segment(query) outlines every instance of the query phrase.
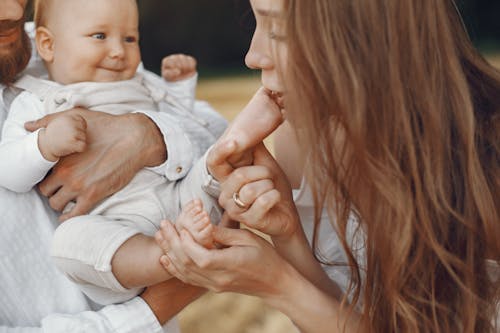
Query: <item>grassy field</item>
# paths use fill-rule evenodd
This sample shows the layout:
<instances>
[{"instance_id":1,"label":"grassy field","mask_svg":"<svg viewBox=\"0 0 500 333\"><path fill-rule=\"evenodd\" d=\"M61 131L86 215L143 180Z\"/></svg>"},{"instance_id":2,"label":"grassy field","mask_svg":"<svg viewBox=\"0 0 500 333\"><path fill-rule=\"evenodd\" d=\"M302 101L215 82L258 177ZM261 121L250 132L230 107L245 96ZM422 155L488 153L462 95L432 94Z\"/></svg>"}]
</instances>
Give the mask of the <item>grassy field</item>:
<instances>
[{"instance_id":1,"label":"grassy field","mask_svg":"<svg viewBox=\"0 0 500 333\"><path fill-rule=\"evenodd\" d=\"M208 293L204 296L184 309L179 316L181 326L183 333L291 333L296 331L289 319L277 311L268 307L258 298L229 293L221 294ZM197 98L211 103L213 107L230 120L242 109L260 85L260 80L258 76L252 77L216 79L200 81L197 93ZM500 68L500 55L489 59L494 65Z\"/></svg>"}]
</instances>

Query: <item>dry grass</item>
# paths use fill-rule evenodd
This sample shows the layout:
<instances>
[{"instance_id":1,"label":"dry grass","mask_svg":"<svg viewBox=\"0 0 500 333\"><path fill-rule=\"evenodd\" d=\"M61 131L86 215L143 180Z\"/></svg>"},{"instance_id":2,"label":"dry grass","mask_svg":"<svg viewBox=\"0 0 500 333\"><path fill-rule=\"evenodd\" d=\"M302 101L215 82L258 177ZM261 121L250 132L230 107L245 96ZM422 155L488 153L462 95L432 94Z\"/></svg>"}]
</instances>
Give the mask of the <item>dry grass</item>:
<instances>
[{"instance_id":1,"label":"dry grass","mask_svg":"<svg viewBox=\"0 0 500 333\"><path fill-rule=\"evenodd\" d=\"M208 293L197 301L188 306L179 316L181 326L183 333L290 333L296 331L289 319L277 311L268 307L258 298L229 293L223 294ZM197 94L198 99L207 100L210 104L230 121L242 109L260 85L258 76L249 78L217 79L200 82ZM489 59L491 63L500 68L500 55Z\"/></svg>"}]
</instances>

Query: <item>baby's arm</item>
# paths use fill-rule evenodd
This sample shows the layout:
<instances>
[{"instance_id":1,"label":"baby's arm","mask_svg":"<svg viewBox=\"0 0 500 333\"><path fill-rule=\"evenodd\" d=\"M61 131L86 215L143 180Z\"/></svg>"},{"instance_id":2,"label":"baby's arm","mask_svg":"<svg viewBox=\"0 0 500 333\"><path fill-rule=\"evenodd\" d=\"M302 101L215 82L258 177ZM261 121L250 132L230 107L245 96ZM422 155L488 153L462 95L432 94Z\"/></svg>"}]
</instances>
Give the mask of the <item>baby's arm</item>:
<instances>
[{"instance_id":1,"label":"baby's arm","mask_svg":"<svg viewBox=\"0 0 500 333\"><path fill-rule=\"evenodd\" d=\"M59 157L65 156L75 152L79 152L85 150L85 134L86 124L84 119L76 115L70 115L58 118L47 126L33 133L28 132L24 127L25 122L45 116L43 104L32 93L22 92L12 103L3 127L0 145L0 185L16 192L26 192L40 182L57 161Z\"/></svg>"},{"instance_id":2,"label":"baby's arm","mask_svg":"<svg viewBox=\"0 0 500 333\"><path fill-rule=\"evenodd\" d=\"M190 78L196 74L196 67L197 63L194 57L188 55L180 54L175 54L168 56L164 57L162 61L162 69L161 67L162 77L168 82L175 82L183 80Z\"/></svg>"},{"instance_id":3,"label":"baby's arm","mask_svg":"<svg viewBox=\"0 0 500 333\"><path fill-rule=\"evenodd\" d=\"M174 54L164 58L162 61L162 66L161 68L162 76L166 83L167 92L170 99L169 103L176 104L180 104L180 107L185 111L192 112L194 105L197 81L196 60L190 56L182 54Z\"/></svg>"},{"instance_id":4,"label":"baby's arm","mask_svg":"<svg viewBox=\"0 0 500 333\"><path fill-rule=\"evenodd\" d=\"M44 109L40 100L30 93L23 92L13 101L9 110L7 118L2 129L2 137L0 143L0 186L16 192L26 192L43 179L47 173L56 163L45 159L38 147L38 143L39 131L31 133L25 130L24 125L26 121L39 118L44 116Z\"/></svg>"}]
</instances>

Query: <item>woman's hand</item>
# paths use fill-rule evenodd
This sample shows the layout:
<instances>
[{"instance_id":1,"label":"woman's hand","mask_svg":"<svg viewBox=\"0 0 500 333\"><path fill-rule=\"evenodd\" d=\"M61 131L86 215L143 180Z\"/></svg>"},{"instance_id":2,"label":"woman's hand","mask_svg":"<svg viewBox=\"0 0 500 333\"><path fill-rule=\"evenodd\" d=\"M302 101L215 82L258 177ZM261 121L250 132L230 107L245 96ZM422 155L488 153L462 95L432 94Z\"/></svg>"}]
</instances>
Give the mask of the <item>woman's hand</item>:
<instances>
[{"instance_id":1,"label":"woman's hand","mask_svg":"<svg viewBox=\"0 0 500 333\"><path fill-rule=\"evenodd\" d=\"M291 188L286 177L272 156L262 143L255 148L253 155L254 165L235 169L221 185L221 194L219 198L220 205L226 210L226 214L232 219L273 237L286 238L294 234L299 227L299 218L293 200Z\"/></svg>"},{"instance_id":2,"label":"woman's hand","mask_svg":"<svg viewBox=\"0 0 500 333\"><path fill-rule=\"evenodd\" d=\"M160 260L168 272L185 283L202 287L217 292L235 292L260 297L269 305L276 308L288 316L302 332L344 332L357 332L357 313L350 313L341 308L337 299L319 288L310 280L302 275L283 258L270 244L260 237L247 230L215 227L214 236L215 241L228 247L220 249L207 249L196 243L187 230L182 230L179 235L174 226L169 221L163 221L161 230L156 233L156 241L166 254Z\"/></svg>"},{"instance_id":3,"label":"woman's hand","mask_svg":"<svg viewBox=\"0 0 500 333\"><path fill-rule=\"evenodd\" d=\"M275 250L267 241L247 230L227 228L216 226L213 235L215 242L228 247L220 249L207 249L197 243L186 230L181 230L179 234L174 226L168 221L163 221L161 230L156 233L156 241L166 254L161 260L162 264L169 273L186 283L199 286L218 292L235 292L264 297L282 293L278 281L282 281L289 271L293 269Z\"/></svg>"},{"instance_id":4,"label":"woman's hand","mask_svg":"<svg viewBox=\"0 0 500 333\"><path fill-rule=\"evenodd\" d=\"M237 116L231 123L227 129L211 150L207 158L207 167L211 175L219 181L224 181L227 176L236 168L242 166L251 165L253 161L253 149L275 130L284 120L282 113L279 106L271 96L271 92L264 88L260 88L247 105Z\"/></svg>"}]
</instances>

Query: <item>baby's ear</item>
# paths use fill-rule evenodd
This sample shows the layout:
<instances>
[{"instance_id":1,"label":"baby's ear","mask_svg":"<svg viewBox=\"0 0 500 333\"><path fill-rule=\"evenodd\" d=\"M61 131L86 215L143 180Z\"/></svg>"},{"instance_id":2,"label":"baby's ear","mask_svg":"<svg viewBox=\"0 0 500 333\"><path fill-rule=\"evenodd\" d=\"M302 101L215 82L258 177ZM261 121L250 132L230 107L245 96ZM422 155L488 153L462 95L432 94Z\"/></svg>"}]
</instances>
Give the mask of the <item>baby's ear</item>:
<instances>
[{"instance_id":1,"label":"baby's ear","mask_svg":"<svg viewBox=\"0 0 500 333\"><path fill-rule=\"evenodd\" d=\"M43 60L49 63L53 61L53 57L54 39L52 33L45 27L38 27L36 30L35 40L38 53Z\"/></svg>"}]
</instances>

